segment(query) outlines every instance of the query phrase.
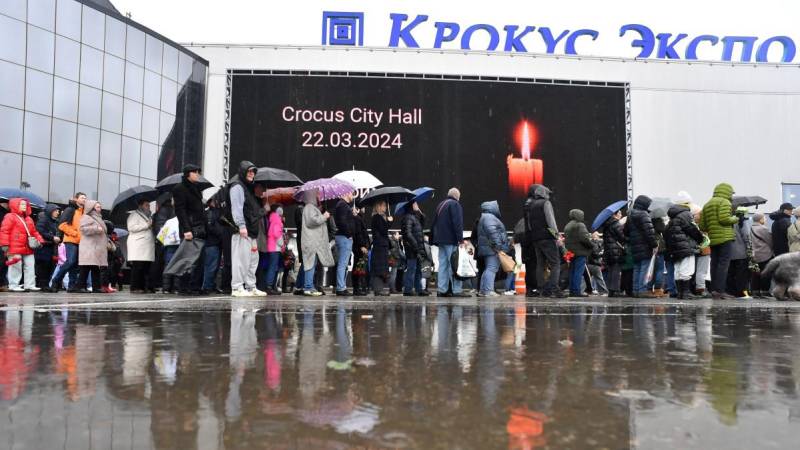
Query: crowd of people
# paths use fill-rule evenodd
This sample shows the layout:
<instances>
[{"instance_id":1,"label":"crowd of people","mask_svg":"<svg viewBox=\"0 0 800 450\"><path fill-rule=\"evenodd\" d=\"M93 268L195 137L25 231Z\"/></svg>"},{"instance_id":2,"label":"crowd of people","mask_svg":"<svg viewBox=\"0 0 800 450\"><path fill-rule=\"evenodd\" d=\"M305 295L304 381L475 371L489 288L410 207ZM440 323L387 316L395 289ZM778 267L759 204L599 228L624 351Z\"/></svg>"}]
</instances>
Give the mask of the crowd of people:
<instances>
[{"instance_id":1,"label":"crowd of people","mask_svg":"<svg viewBox=\"0 0 800 450\"><path fill-rule=\"evenodd\" d=\"M122 288L123 280L129 280L131 293L176 293L186 295L230 295L236 297L293 294L317 297L325 294L323 271L331 274L332 294L339 296L385 295L429 296L428 284L434 277L437 296L446 297L515 295L517 248L525 268L526 296L559 298L595 295L692 299L702 296L723 299L770 295L770 278L760 274L772 259L784 253L800 251L800 224L791 217L800 217L800 210L787 203L767 218L732 206L733 187L724 183L717 185L710 201L700 208L687 192L679 192L661 215L651 211L652 200L643 194L634 199L631 208L616 209L595 231L588 228L584 211L572 208L562 234L559 230L549 188L541 185L531 186L518 223L511 232L505 226L497 201L484 202L470 235L465 237L463 209L458 188L451 188L429 221L414 198L392 217L386 200L370 204L371 214L354 202L352 193L322 202L319 190L305 190L294 209L295 246L285 225L287 205L270 204L263 186L255 181L257 166L244 160L232 182L222 187L199 190L200 166L185 165L181 181L151 209L151 201L143 198L127 216L125 239L119 240L113 224L102 217L102 205L79 191L63 211L57 205L47 205L34 222L30 201L19 197L0 204L0 245L4 262L0 276L0 291L29 291L113 293ZM474 273L463 273L464 254L476 262ZM196 253L181 250L188 243L196 244ZM124 267L131 269L129 278L125 277Z\"/></svg>"}]
</instances>

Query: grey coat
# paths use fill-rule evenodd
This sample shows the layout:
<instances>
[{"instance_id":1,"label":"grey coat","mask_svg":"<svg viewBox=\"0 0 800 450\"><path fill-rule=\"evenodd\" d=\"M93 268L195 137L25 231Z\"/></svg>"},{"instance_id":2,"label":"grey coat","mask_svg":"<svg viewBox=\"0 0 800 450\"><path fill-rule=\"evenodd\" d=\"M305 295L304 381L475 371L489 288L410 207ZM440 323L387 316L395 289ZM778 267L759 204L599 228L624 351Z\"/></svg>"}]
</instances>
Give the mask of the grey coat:
<instances>
[{"instance_id":1,"label":"grey coat","mask_svg":"<svg viewBox=\"0 0 800 450\"><path fill-rule=\"evenodd\" d=\"M317 206L317 190L304 192L304 203L302 220L301 235L302 246L301 249L304 262L309 262L315 260L326 267L331 267L335 264L328 240L327 222Z\"/></svg>"},{"instance_id":2,"label":"grey coat","mask_svg":"<svg viewBox=\"0 0 800 450\"><path fill-rule=\"evenodd\" d=\"M97 200L87 200L84 209L85 213L81 218L79 227L81 235L81 241L79 247L79 254L78 261L80 266L95 266L106 267L108 264L108 248L107 250L108 238L106 232L106 226L101 216L93 210Z\"/></svg>"},{"instance_id":3,"label":"grey coat","mask_svg":"<svg viewBox=\"0 0 800 450\"><path fill-rule=\"evenodd\" d=\"M738 224L734 225L735 239L732 249L731 258L733 260L747 259L747 249L750 244L750 231L749 222L745 221L742 225Z\"/></svg>"},{"instance_id":4,"label":"grey coat","mask_svg":"<svg viewBox=\"0 0 800 450\"><path fill-rule=\"evenodd\" d=\"M771 231L768 226L757 223L752 226L750 234L754 255L756 262L763 263L773 258L774 254L772 248L773 244Z\"/></svg>"}]
</instances>

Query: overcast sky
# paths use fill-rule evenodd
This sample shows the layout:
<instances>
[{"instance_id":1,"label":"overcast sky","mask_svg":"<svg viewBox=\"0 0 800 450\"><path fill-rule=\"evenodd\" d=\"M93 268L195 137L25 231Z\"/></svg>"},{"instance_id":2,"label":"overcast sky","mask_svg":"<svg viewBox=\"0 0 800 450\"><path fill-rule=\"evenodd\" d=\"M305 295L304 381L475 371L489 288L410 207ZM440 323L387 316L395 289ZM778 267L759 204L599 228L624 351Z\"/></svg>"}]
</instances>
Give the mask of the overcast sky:
<instances>
[{"instance_id":1,"label":"overcast sky","mask_svg":"<svg viewBox=\"0 0 800 450\"><path fill-rule=\"evenodd\" d=\"M132 13L133 19L178 42L320 45L322 11L365 11L365 46L387 46L390 24L389 13L426 14L431 17L425 25L432 31L434 21L456 21L464 27L477 23L489 23L501 29L504 24L530 25L555 29L591 28L600 31L602 38L591 44L589 53L633 56L630 42L634 36L619 38L619 26L628 23L642 23L656 32L687 33L691 36L705 34L758 36L762 39L777 35L788 35L800 42L797 25L800 20L800 2L792 0L677 0L662 2L637 0L515 1L469 2L450 0L303 0L286 2L274 0L111 0L120 11ZM434 32L426 31L426 40L431 41Z\"/></svg>"}]
</instances>

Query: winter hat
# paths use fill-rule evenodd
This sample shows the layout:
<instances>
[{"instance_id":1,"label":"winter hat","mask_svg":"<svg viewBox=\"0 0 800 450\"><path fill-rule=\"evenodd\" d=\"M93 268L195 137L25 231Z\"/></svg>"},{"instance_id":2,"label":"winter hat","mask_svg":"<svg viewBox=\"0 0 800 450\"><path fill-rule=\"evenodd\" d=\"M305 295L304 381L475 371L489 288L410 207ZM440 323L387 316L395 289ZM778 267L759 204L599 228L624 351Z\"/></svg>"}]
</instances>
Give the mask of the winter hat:
<instances>
[{"instance_id":1,"label":"winter hat","mask_svg":"<svg viewBox=\"0 0 800 450\"><path fill-rule=\"evenodd\" d=\"M688 205L692 203L692 198L687 191L679 191L675 199L675 203L677 204L684 205Z\"/></svg>"},{"instance_id":2,"label":"winter hat","mask_svg":"<svg viewBox=\"0 0 800 450\"><path fill-rule=\"evenodd\" d=\"M792 210L794 210L795 209L793 205L790 203L787 202L780 205L779 211Z\"/></svg>"},{"instance_id":3,"label":"winter hat","mask_svg":"<svg viewBox=\"0 0 800 450\"><path fill-rule=\"evenodd\" d=\"M197 172L201 171L201 167L195 164L190 163L185 165L184 165L182 169L182 172L184 176L188 175L191 172Z\"/></svg>"},{"instance_id":4,"label":"winter hat","mask_svg":"<svg viewBox=\"0 0 800 450\"><path fill-rule=\"evenodd\" d=\"M284 215L284 211L282 207L278 207L275 212L280 216L282 216Z\"/></svg>"},{"instance_id":5,"label":"winter hat","mask_svg":"<svg viewBox=\"0 0 800 450\"><path fill-rule=\"evenodd\" d=\"M760 213L755 213L753 217L753 222L756 223L760 223L764 218L765 217L764 214Z\"/></svg>"}]
</instances>

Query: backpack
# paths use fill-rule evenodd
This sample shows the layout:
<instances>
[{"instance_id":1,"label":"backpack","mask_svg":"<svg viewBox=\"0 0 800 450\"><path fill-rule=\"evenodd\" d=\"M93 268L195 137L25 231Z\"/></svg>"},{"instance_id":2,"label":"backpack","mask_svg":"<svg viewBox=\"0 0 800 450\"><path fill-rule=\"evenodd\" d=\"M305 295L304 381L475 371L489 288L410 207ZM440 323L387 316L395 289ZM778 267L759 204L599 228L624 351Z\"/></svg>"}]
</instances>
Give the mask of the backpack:
<instances>
[{"instance_id":1,"label":"backpack","mask_svg":"<svg viewBox=\"0 0 800 450\"><path fill-rule=\"evenodd\" d=\"M215 201L220 212L220 217L219 221L221 224L229 226L234 231L238 231L238 227L236 227L233 219L230 198L230 191L231 183L226 183L220 187L216 194L212 197Z\"/></svg>"}]
</instances>

